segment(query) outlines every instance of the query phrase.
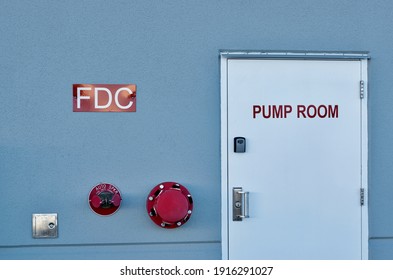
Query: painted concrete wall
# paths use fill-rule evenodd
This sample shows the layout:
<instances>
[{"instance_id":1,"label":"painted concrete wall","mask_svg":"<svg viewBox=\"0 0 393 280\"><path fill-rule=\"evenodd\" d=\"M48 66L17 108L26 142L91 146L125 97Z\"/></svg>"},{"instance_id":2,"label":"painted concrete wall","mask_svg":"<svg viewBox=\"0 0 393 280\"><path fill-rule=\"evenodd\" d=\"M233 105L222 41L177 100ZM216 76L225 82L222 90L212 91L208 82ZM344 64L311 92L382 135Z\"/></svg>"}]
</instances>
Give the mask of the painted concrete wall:
<instances>
[{"instance_id":1,"label":"painted concrete wall","mask_svg":"<svg viewBox=\"0 0 393 280\"><path fill-rule=\"evenodd\" d=\"M0 1L0 79L1 83L0 122L0 178L1 202L0 259L221 259L220 218L220 128L219 49L269 50L370 51L369 78L369 201L370 259L393 259L393 129L393 96L390 92L393 87L393 20L391 16L393 1L294 1L287 0L245 1L157 1L134 0L127 1ZM137 113L72 113L72 87L73 83L136 83L138 87ZM146 197L151 188L162 181L176 181L186 186L193 195L195 203L193 215L187 224L177 230L163 230L151 222L144 210ZM111 217L99 217L88 208L87 199L90 188L102 181L113 183L121 190L124 198L120 211ZM31 230L31 214L54 212L59 214L59 238L50 240L33 240Z\"/></svg>"}]
</instances>

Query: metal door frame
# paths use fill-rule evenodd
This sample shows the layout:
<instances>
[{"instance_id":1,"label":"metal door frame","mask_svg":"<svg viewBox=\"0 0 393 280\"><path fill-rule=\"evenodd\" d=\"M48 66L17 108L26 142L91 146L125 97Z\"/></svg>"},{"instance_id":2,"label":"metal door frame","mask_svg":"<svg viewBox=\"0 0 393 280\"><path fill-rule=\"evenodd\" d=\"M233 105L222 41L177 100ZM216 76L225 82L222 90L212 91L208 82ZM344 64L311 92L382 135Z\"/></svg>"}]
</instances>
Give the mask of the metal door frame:
<instances>
[{"instance_id":1,"label":"metal door frame","mask_svg":"<svg viewBox=\"0 0 393 280\"><path fill-rule=\"evenodd\" d=\"M327 59L336 60L359 60L361 63L361 79L364 83L364 87L362 91L359 84L359 96L362 100L361 105L361 185L359 188L364 190L364 204L361 209L361 255L362 259L368 259L368 241L369 237L368 224L368 126L367 122L368 118L367 112L368 88L368 59L370 59L368 52L313 52L291 51L284 52L272 51L220 51L220 66L221 115L221 230L222 252L222 259L229 259L229 210L231 194L228 190L228 72L228 59L298 59L323 60Z\"/></svg>"}]
</instances>

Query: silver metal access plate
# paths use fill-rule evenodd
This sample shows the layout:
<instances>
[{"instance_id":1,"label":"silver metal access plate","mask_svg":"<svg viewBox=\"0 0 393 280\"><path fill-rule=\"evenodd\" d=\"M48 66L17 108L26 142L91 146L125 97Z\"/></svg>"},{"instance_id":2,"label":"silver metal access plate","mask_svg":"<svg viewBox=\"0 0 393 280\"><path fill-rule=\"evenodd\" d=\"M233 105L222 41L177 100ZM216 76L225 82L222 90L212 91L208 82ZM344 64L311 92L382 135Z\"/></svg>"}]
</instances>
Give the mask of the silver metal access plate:
<instances>
[{"instance_id":1,"label":"silver metal access plate","mask_svg":"<svg viewBox=\"0 0 393 280\"><path fill-rule=\"evenodd\" d=\"M33 214L32 217L32 230L33 238L57 238L58 236L58 232L57 213L50 213L48 214Z\"/></svg>"}]
</instances>

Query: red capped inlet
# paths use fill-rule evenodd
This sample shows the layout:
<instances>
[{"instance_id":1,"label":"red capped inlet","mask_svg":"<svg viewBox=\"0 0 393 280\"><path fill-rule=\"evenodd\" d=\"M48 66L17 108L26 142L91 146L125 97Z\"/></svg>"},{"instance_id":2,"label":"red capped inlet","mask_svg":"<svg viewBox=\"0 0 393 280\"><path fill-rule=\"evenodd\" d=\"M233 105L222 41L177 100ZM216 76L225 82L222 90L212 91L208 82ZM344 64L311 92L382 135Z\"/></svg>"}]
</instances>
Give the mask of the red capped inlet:
<instances>
[{"instance_id":1,"label":"red capped inlet","mask_svg":"<svg viewBox=\"0 0 393 280\"><path fill-rule=\"evenodd\" d=\"M176 228L181 226L187 222L192 214L193 202L191 195L185 187L175 182L164 182L154 187L149 194L147 198L146 207L148 213L152 221L159 226L165 228Z\"/></svg>"},{"instance_id":2,"label":"red capped inlet","mask_svg":"<svg viewBox=\"0 0 393 280\"><path fill-rule=\"evenodd\" d=\"M90 207L92 211L99 215L106 216L114 214L119 208L122 200L120 192L114 185L107 183L100 183L92 188L89 194L89 198L88 199Z\"/></svg>"}]
</instances>

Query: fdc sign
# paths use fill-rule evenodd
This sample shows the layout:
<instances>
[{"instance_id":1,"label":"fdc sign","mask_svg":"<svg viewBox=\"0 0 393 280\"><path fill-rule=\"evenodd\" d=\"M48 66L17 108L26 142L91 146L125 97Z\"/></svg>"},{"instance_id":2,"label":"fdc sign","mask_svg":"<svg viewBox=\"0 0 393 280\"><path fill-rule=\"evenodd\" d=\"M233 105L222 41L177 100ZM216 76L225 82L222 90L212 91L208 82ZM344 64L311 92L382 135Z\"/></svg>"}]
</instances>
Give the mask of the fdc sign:
<instances>
[{"instance_id":1,"label":"fdc sign","mask_svg":"<svg viewBox=\"0 0 393 280\"><path fill-rule=\"evenodd\" d=\"M136 112L136 84L73 84L73 111L76 112Z\"/></svg>"}]
</instances>

